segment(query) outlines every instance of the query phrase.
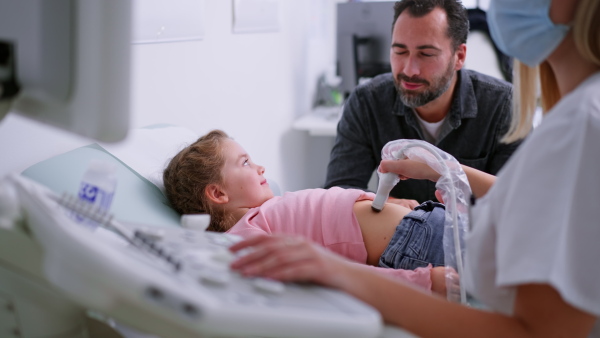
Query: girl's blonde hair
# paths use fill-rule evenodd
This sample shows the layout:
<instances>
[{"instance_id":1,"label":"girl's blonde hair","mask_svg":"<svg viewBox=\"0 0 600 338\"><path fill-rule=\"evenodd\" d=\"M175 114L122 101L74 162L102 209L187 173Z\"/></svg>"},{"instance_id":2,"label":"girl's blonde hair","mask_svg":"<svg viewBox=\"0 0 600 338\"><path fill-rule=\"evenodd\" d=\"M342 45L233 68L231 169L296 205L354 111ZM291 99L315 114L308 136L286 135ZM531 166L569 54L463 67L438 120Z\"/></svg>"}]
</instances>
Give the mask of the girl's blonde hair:
<instances>
[{"instance_id":1,"label":"girl's blonde hair","mask_svg":"<svg viewBox=\"0 0 600 338\"><path fill-rule=\"evenodd\" d=\"M225 213L224 209L210 203L206 195L206 187L211 184L222 184L222 177L221 172L225 163L225 158L223 152L223 144L229 137L226 133L220 130L213 130L182 150L175 156L171 160L163 173L163 179L167 197L172 207L180 214L209 214L212 218L207 230L225 232L232 221L232 216Z\"/></svg>"},{"instance_id":2,"label":"girl's blonde hair","mask_svg":"<svg viewBox=\"0 0 600 338\"><path fill-rule=\"evenodd\" d=\"M516 60L513 68L515 73L513 77L515 81L514 90L516 95L513 101L513 107L511 125L507 133L503 138L502 142L509 143L522 139L531 131L533 124L533 118L537 105L538 82L540 86L540 104L543 114L547 113L561 98L555 75L549 64L545 61L538 67L532 68ZM572 28L575 44L578 51L585 59L600 66L600 29L597 24L600 19L600 0L580 0L575 15L574 23Z\"/></svg>"}]
</instances>

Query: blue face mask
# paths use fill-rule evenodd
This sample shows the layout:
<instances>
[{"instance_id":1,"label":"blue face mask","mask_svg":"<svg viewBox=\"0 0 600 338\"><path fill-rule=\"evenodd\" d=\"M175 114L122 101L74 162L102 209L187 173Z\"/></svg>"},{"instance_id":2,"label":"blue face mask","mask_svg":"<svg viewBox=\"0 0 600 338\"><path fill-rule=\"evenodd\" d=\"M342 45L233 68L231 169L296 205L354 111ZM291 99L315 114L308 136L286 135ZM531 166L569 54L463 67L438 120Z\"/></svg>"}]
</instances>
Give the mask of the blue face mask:
<instances>
[{"instance_id":1,"label":"blue face mask","mask_svg":"<svg viewBox=\"0 0 600 338\"><path fill-rule=\"evenodd\" d=\"M488 24L492 38L500 50L506 54L514 57L531 67L537 66L549 56L558 46L562 41L570 28L568 25L554 24L549 17L549 8L552 0L492 0L487 13Z\"/></svg>"}]
</instances>

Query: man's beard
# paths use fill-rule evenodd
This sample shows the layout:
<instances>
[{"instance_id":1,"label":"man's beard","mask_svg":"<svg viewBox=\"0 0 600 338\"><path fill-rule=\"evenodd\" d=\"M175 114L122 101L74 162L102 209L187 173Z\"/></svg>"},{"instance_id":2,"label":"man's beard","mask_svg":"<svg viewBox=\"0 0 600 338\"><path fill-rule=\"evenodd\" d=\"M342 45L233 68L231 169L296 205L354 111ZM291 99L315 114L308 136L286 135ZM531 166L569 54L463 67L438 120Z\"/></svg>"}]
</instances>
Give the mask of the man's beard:
<instances>
[{"instance_id":1,"label":"man's beard","mask_svg":"<svg viewBox=\"0 0 600 338\"><path fill-rule=\"evenodd\" d=\"M394 79L395 86L400 97L404 105L413 108L420 107L440 97L449 87L452 81L452 77L454 73L454 62L450 61L448 65L446 72L439 77L433 79L433 85L430 85L430 82L424 79L417 77L409 77L401 73ZM427 88L423 92L419 93L415 91L405 89L401 85L401 79L406 82L426 84Z\"/></svg>"}]
</instances>

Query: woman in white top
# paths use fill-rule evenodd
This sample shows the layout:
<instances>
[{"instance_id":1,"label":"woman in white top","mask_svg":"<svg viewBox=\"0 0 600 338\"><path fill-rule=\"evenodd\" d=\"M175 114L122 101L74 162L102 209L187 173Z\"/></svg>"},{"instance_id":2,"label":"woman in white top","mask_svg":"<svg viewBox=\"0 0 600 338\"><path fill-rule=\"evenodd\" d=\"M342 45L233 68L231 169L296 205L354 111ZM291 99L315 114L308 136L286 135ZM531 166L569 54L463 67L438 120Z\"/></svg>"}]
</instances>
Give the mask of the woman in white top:
<instances>
[{"instance_id":1,"label":"woman in white top","mask_svg":"<svg viewBox=\"0 0 600 338\"><path fill-rule=\"evenodd\" d=\"M472 211L473 230L467 237L466 272L464 279L470 292L494 311L482 311L422 293L406 285L368 272L312 245L297 239L265 237L251 239L232 247L233 252L252 245L256 250L233 263L232 267L248 275L260 275L287 281L310 281L341 289L376 307L387 321L423 337L600 337L600 217L600 73L600 0L492 0L488 14L492 36L504 52L529 65L539 69L543 107L547 112L542 123L527 138L496 178L464 166L477 202ZM536 99L534 85L538 77L533 69L520 65L516 115L506 141L524 137L529 133ZM438 175L422 164L406 160L381 162L380 170L398 173L403 178L438 180Z\"/></svg>"}]
</instances>

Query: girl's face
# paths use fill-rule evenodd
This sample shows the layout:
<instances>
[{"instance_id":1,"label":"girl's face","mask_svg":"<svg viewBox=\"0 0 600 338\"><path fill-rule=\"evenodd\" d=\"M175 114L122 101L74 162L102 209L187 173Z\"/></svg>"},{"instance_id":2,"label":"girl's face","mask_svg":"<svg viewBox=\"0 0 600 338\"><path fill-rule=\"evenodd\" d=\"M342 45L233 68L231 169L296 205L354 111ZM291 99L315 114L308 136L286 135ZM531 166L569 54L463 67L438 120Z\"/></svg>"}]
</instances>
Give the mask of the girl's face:
<instances>
[{"instance_id":1,"label":"girl's face","mask_svg":"<svg viewBox=\"0 0 600 338\"><path fill-rule=\"evenodd\" d=\"M251 208L260 206L266 201L274 196L264 175L265 168L252 162L251 158L239 144L231 139L226 139L223 145L223 151L225 158L225 163L222 170L223 188L228 197L228 201L229 207L238 208Z\"/></svg>"}]
</instances>

